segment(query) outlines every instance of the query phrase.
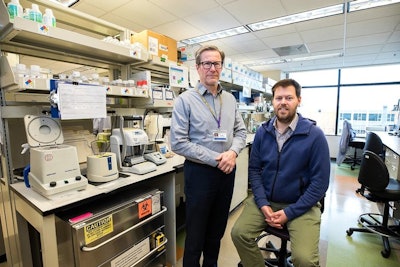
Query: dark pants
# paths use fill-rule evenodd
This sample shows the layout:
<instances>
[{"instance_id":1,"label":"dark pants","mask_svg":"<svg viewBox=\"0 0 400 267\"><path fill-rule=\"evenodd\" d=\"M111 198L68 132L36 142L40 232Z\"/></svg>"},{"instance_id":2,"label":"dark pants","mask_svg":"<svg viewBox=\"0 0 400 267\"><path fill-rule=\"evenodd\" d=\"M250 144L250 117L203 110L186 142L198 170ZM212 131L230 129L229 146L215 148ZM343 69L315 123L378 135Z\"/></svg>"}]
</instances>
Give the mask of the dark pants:
<instances>
[{"instance_id":1,"label":"dark pants","mask_svg":"<svg viewBox=\"0 0 400 267\"><path fill-rule=\"evenodd\" d=\"M203 253L203 267L216 267L220 248L220 241L224 234L227 222L233 191L235 171L227 175L222 172L218 168L196 163L186 160L184 164L185 193L186 197L186 236L183 263L183 267L199 267L201 254Z\"/></svg>"}]
</instances>

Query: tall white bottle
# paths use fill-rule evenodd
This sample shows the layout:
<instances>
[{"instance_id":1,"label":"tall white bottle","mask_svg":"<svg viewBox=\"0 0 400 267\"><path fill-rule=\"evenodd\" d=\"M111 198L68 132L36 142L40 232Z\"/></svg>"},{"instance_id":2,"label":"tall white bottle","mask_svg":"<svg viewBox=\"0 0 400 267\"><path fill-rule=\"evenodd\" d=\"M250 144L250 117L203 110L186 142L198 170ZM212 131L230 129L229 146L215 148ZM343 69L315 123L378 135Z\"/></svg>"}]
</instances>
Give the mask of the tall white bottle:
<instances>
[{"instance_id":1,"label":"tall white bottle","mask_svg":"<svg viewBox=\"0 0 400 267\"><path fill-rule=\"evenodd\" d=\"M56 27L56 19L53 14L52 10L48 8L45 9L45 14L43 16L43 23L47 26Z\"/></svg>"},{"instance_id":2,"label":"tall white bottle","mask_svg":"<svg viewBox=\"0 0 400 267\"><path fill-rule=\"evenodd\" d=\"M12 1L8 3L7 7L9 15L11 20L14 20L15 17L22 17L23 13L23 9L19 2L19 0L10 0Z\"/></svg>"},{"instance_id":3,"label":"tall white bottle","mask_svg":"<svg viewBox=\"0 0 400 267\"><path fill-rule=\"evenodd\" d=\"M29 19L36 22L42 23L43 18L42 13L41 13L37 4L32 4L32 7L29 12Z\"/></svg>"}]
</instances>

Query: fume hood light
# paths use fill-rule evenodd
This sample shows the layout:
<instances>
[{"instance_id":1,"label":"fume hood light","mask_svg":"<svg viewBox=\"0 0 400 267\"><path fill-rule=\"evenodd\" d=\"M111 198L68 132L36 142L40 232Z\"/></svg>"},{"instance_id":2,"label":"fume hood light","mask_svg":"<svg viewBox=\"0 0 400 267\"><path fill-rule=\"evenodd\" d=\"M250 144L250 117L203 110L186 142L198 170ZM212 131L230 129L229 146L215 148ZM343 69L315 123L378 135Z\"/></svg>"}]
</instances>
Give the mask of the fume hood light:
<instances>
[{"instance_id":1,"label":"fume hood light","mask_svg":"<svg viewBox=\"0 0 400 267\"><path fill-rule=\"evenodd\" d=\"M339 4L337 5L331 6L304 12L292 15L281 17L275 19L267 20L255 23L250 24L246 25L253 31L257 31L265 29L270 28L286 25L299 22L335 15L344 13L343 4Z\"/></svg>"},{"instance_id":2,"label":"fume hood light","mask_svg":"<svg viewBox=\"0 0 400 267\"><path fill-rule=\"evenodd\" d=\"M361 10L371 8L388 5L391 4L399 3L400 1L400 0L355 0L357 1L352 1L348 3L348 12L352 12Z\"/></svg>"},{"instance_id":3,"label":"fume hood light","mask_svg":"<svg viewBox=\"0 0 400 267\"><path fill-rule=\"evenodd\" d=\"M284 58L272 60L258 60L250 62L244 62L244 65L248 67L262 66L265 65L280 64L284 63L297 62L323 59L339 57L343 57L344 53L333 53L331 54L325 54L310 56L304 57L288 58Z\"/></svg>"},{"instance_id":4,"label":"fume hood light","mask_svg":"<svg viewBox=\"0 0 400 267\"><path fill-rule=\"evenodd\" d=\"M242 26L238 27L226 30L216 32L191 38L186 39L179 41L182 43L189 45L206 42L214 40L233 36L241 34L250 32L246 27Z\"/></svg>"},{"instance_id":5,"label":"fume hood light","mask_svg":"<svg viewBox=\"0 0 400 267\"><path fill-rule=\"evenodd\" d=\"M70 7L77 3L80 0L49 0L52 2L60 4L66 7Z\"/></svg>"}]
</instances>

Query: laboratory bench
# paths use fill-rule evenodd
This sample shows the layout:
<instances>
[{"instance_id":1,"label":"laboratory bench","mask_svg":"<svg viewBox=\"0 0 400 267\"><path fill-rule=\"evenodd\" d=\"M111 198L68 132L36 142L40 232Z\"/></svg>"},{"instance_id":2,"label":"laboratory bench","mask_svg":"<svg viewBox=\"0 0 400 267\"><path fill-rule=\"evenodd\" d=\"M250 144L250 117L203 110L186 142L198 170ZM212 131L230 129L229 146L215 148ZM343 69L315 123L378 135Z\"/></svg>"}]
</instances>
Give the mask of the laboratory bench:
<instances>
[{"instance_id":1,"label":"laboratory bench","mask_svg":"<svg viewBox=\"0 0 400 267\"><path fill-rule=\"evenodd\" d=\"M385 147L385 163L388 169L389 175L391 178L395 178L400 181L400 136L396 135L392 135L390 132L374 131L381 139L383 144ZM394 202L393 205L394 206L393 211L393 217L400 220L400 202Z\"/></svg>"},{"instance_id":2,"label":"laboratory bench","mask_svg":"<svg viewBox=\"0 0 400 267\"><path fill-rule=\"evenodd\" d=\"M34 266L35 256L31 254L32 249L30 238L31 226L35 229L39 236L39 244L41 255L40 263L45 267L55 267L59 266L58 243L56 231L56 214L86 205L89 207L90 203L103 200L113 194L143 186L156 188L163 191L163 196L164 204L167 210L165 214L165 234L168 238L166 253L167 264L174 267L176 263L176 240L175 217L175 174L184 161L184 158L178 155L174 155L173 157L168 159L166 163L157 167L157 170L143 175L130 174L125 178L119 178L113 181L98 185L87 184L86 189L79 191L73 190L58 194L53 195L47 198L26 187L24 182L15 183L10 185L12 198L14 199L17 218L18 231L20 238L22 262L22 266Z\"/></svg>"},{"instance_id":3,"label":"laboratory bench","mask_svg":"<svg viewBox=\"0 0 400 267\"><path fill-rule=\"evenodd\" d=\"M176 266L176 233L177 229L176 198L176 178L182 175L183 169L184 157L175 154L172 158L168 158L166 163L158 166L156 171L141 175L125 173L129 177L121 177L110 182L94 184L90 182L84 190L73 190L45 197L26 186L24 182L18 182L10 185L12 198L15 202L18 230L20 238L22 266L35 266L35 257L32 246L39 247L41 255L40 262L44 267L48 266L55 267L60 266L59 259L57 233L56 227L58 214L85 206L90 207L91 203L103 201L113 195L142 186L157 188L163 192L164 203L167 210L165 214L165 235L168 239L166 254L168 266ZM247 172L249 155L254 134L248 134L246 141L246 146L238 156L234 191L230 210L235 209L248 195L248 177ZM33 227L37 232L39 243L35 245L30 239Z\"/></svg>"},{"instance_id":4,"label":"laboratory bench","mask_svg":"<svg viewBox=\"0 0 400 267\"><path fill-rule=\"evenodd\" d=\"M388 134L391 132L381 132L377 131L376 134L381 138L382 142L385 147L385 163L388 168L389 173L391 178L397 178L397 180L400 180L400 136L396 135L394 135Z\"/></svg>"}]
</instances>

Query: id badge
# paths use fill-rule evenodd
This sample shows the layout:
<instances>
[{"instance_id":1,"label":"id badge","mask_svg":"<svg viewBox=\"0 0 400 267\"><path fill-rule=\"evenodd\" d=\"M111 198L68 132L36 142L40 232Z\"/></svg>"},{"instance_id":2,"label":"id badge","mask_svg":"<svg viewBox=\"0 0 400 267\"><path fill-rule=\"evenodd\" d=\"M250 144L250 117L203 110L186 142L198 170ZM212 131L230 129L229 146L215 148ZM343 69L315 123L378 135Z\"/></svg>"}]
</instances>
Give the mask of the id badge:
<instances>
[{"instance_id":1,"label":"id badge","mask_svg":"<svg viewBox=\"0 0 400 267\"><path fill-rule=\"evenodd\" d=\"M227 131L225 130L214 130L213 133L213 141L216 142L226 142L227 140Z\"/></svg>"}]
</instances>

